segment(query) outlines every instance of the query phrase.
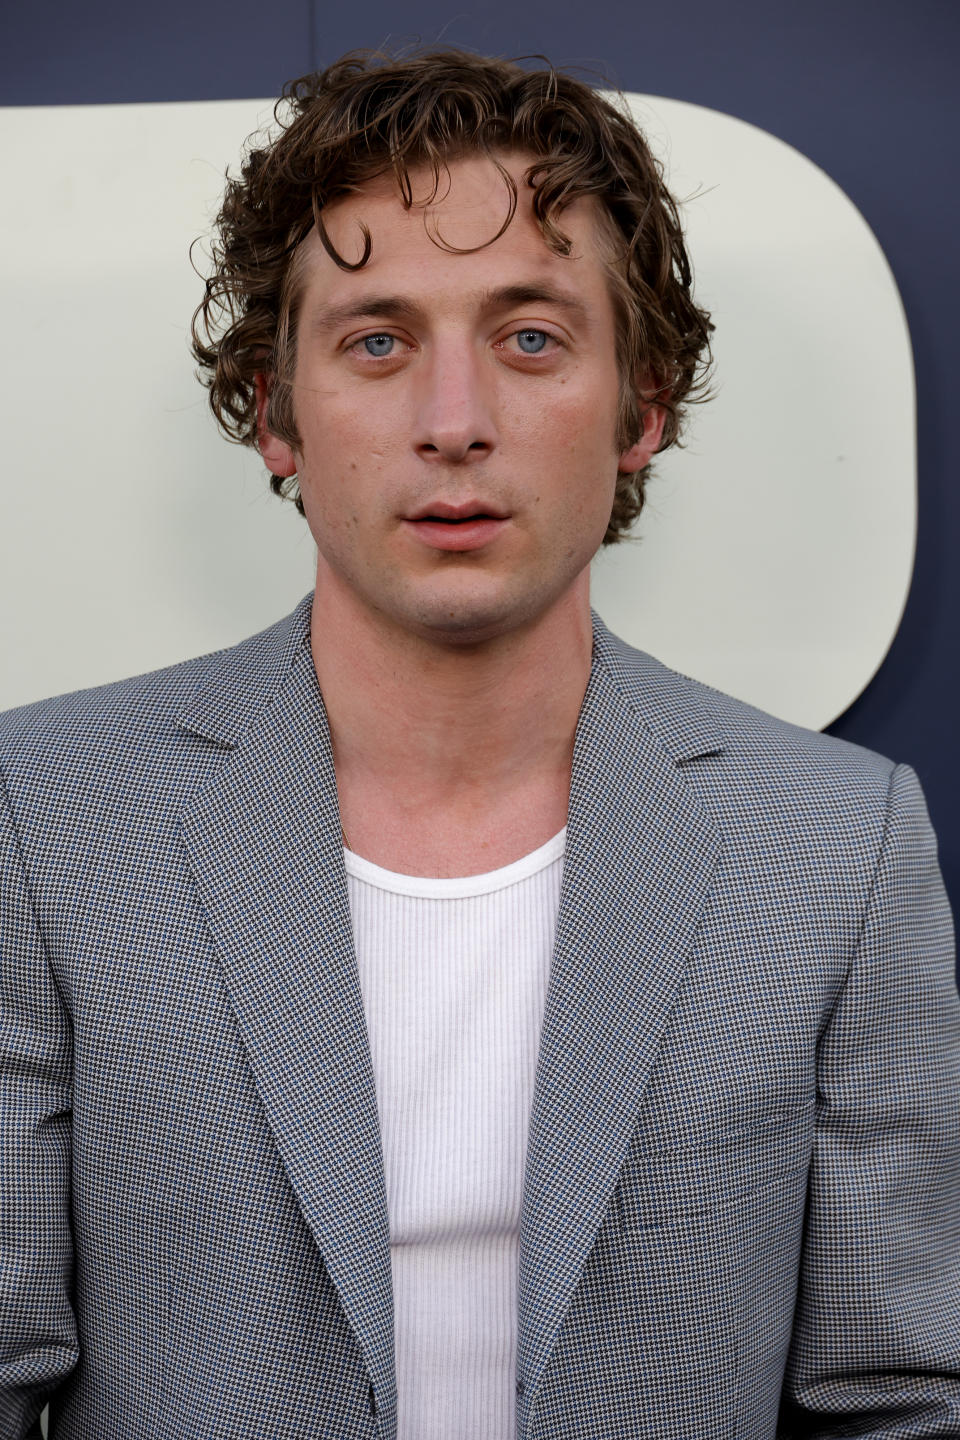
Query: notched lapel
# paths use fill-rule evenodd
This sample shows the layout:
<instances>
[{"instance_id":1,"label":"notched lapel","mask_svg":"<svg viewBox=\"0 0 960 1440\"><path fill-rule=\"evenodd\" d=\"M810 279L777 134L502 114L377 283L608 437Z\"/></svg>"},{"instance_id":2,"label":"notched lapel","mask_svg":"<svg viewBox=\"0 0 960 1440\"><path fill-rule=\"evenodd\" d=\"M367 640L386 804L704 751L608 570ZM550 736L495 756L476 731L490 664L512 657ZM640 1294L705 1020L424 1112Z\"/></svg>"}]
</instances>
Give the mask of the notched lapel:
<instances>
[{"instance_id":1,"label":"notched lapel","mask_svg":"<svg viewBox=\"0 0 960 1440\"><path fill-rule=\"evenodd\" d=\"M558 927L546 1006L530 1128L521 1227L518 1372L523 1384L519 1419L523 1436L540 1378L611 1197L636 1119L650 1068L686 965L720 848L720 836L686 782L673 745L641 719L606 665L595 662L577 730ZM700 754L721 748L719 743L701 743Z\"/></svg>"},{"instance_id":2,"label":"notched lapel","mask_svg":"<svg viewBox=\"0 0 960 1440\"><path fill-rule=\"evenodd\" d=\"M382 1424L395 1409L392 1294L386 1198L376 1096L354 948L329 731L308 645L301 645L277 693L248 728L214 781L193 801L183 816L183 833L259 1093L295 1194L359 1341L376 1390Z\"/></svg>"}]
</instances>

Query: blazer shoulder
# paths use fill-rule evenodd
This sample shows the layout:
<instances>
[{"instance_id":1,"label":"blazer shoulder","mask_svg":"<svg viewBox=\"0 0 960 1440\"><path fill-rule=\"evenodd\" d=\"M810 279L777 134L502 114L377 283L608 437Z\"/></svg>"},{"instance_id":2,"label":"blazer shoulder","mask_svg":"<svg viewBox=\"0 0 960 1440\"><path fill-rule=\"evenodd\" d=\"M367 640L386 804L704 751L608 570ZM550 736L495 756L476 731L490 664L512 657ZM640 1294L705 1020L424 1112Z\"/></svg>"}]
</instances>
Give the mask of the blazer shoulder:
<instances>
[{"instance_id":1,"label":"blazer shoulder","mask_svg":"<svg viewBox=\"0 0 960 1440\"><path fill-rule=\"evenodd\" d=\"M253 711L268 698L277 681L293 635L302 630L303 610L309 615L309 596L296 611L262 631L234 645L203 654L169 666L102 685L50 697L0 713L0 765L16 762L18 758L82 746L92 751L115 751L171 734L179 716L190 714L200 699L213 690L226 706L230 697L244 701L242 708Z\"/></svg>"},{"instance_id":2,"label":"blazer shoulder","mask_svg":"<svg viewBox=\"0 0 960 1440\"><path fill-rule=\"evenodd\" d=\"M784 720L673 669L605 631L601 654L626 700L649 729L665 738L665 746L682 762L712 753L722 760L720 771L729 783L748 793L772 789L778 792L801 791L809 797L819 794L862 798L869 803L885 804L896 762L868 748Z\"/></svg>"}]
</instances>

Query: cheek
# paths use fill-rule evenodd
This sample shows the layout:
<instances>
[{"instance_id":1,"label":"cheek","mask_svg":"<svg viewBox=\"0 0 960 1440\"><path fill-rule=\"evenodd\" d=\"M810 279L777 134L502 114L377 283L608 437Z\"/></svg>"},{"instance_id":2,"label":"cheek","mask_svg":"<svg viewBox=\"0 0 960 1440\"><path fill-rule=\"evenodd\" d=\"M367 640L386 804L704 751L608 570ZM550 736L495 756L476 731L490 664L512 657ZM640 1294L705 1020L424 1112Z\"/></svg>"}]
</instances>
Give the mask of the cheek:
<instances>
[{"instance_id":1,"label":"cheek","mask_svg":"<svg viewBox=\"0 0 960 1440\"><path fill-rule=\"evenodd\" d=\"M599 399L592 408L574 407L558 409L553 415L548 442L552 461L562 480L562 494L566 496L571 507L579 512L588 511L597 506L602 509L608 498L611 502L616 483L618 459L615 413Z\"/></svg>"},{"instance_id":2,"label":"cheek","mask_svg":"<svg viewBox=\"0 0 960 1440\"><path fill-rule=\"evenodd\" d=\"M342 378L331 380L322 368L307 375L298 387L299 393L296 411L300 432L306 446L312 443L315 448L328 454L347 447L353 452L361 454L371 435L396 428L399 396L391 393L394 387L365 383L344 383Z\"/></svg>"},{"instance_id":3,"label":"cheek","mask_svg":"<svg viewBox=\"0 0 960 1440\"><path fill-rule=\"evenodd\" d=\"M352 495L359 497L362 489L376 481L397 450L395 427L384 415L384 407L367 399L362 406L345 404L336 397L329 397L323 407L305 420L300 429L303 445L303 470L310 483L331 507L336 507Z\"/></svg>"},{"instance_id":4,"label":"cheek","mask_svg":"<svg viewBox=\"0 0 960 1440\"><path fill-rule=\"evenodd\" d=\"M609 385L575 371L551 385L548 395L534 386L525 407L524 427L530 440L555 454L564 454L576 461L589 457L598 467L617 454L616 440L618 408L618 394L615 378ZM516 395L505 403L516 407Z\"/></svg>"},{"instance_id":5,"label":"cheek","mask_svg":"<svg viewBox=\"0 0 960 1440\"><path fill-rule=\"evenodd\" d=\"M558 465L561 487L558 498L566 527L578 552L585 547L591 554L601 544L607 529L614 501L617 479L617 455L609 427L585 426L565 438L566 450Z\"/></svg>"}]
</instances>

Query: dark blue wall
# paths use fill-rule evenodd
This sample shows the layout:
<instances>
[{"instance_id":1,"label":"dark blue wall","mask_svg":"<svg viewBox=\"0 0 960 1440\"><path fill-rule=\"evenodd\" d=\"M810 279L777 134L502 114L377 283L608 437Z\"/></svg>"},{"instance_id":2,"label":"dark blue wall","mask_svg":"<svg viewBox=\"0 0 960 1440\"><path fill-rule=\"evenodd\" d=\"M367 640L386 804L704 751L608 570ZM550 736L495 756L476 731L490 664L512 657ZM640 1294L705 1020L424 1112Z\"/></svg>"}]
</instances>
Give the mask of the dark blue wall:
<instances>
[{"instance_id":1,"label":"dark blue wall","mask_svg":"<svg viewBox=\"0 0 960 1440\"><path fill-rule=\"evenodd\" d=\"M757 124L796 146L835 178L858 205L887 253L903 296L915 347L919 409L920 524L916 574L905 618L890 655L868 690L832 728L838 734L913 764L924 782L941 842L941 859L956 911L960 906L960 779L955 750L960 608L960 430L956 418L960 390L959 131L960 8L953 0L915 0L910 6L885 0L809 0L785 14L766 0L686 0L682 6L599 0L578 7L545 0L414 0L402 7L380 0L349 6L306 0L166 0L163 6L140 7L116 0L88 0L82 7L55 0L47 5L8 7L0 72L0 104L261 97L275 94L286 79L334 59L347 48L418 38L511 55L544 51L556 62L599 67L622 87L711 106ZM797 395L796 425L813 423Z\"/></svg>"}]
</instances>

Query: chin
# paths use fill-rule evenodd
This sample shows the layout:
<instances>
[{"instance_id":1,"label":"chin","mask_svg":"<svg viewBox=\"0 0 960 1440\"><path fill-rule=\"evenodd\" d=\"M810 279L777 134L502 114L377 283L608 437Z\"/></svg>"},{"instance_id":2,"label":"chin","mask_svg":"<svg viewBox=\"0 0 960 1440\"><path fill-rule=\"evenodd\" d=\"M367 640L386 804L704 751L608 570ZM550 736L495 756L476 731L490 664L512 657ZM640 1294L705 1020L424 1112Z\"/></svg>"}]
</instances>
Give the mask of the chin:
<instances>
[{"instance_id":1,"label":"chin","mask_svg":"<svg viewBox=\"0 0 960 1440\"><path fill-rule=\"evenodd\" d=\"M545 598L538 594L531 593L521 596L455 596L422 598L411 616L412 626L421 636L444 644L465 647L480 644L524 628L541 616L556 597Z\"/></svg>"}]
</instances>

